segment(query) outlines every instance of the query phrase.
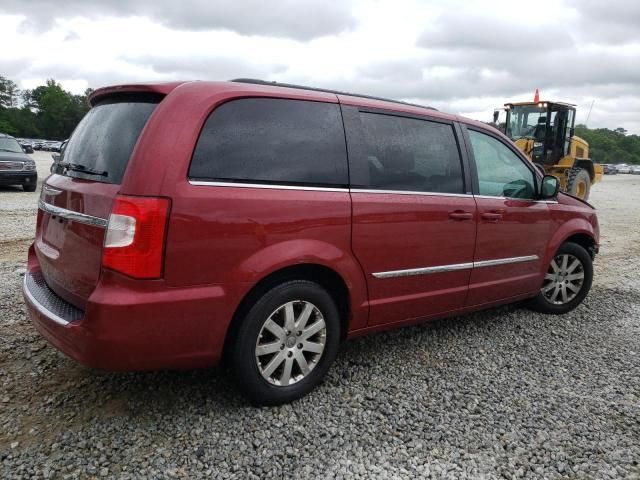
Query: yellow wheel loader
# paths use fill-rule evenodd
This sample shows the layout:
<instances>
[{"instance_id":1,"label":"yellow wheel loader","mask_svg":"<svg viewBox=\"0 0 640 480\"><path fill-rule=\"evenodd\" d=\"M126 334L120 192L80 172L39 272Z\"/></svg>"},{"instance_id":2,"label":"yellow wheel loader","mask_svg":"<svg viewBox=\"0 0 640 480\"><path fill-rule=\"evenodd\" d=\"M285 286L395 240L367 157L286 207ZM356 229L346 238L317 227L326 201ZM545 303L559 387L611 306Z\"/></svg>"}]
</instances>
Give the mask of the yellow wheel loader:
<instances>
[{"instance_id":1,"label":"yellow wheel loader","mask_svg":"<svg viewBox=\"0 0 640 480\"><path fill-rule=\"evenodd\" d=\"M560 102L538 101L538 91L533 102L507 103L504 107L506 116L504 132L531 161L543 168L546 174L555 176L560 180L561 190L584 200L588 199L591 186L602 179L603 167L593 162L589 157L589 144L584 140L574 135L575 105ZM497 124L501 112L497 109L494 113L494 123Z\"/></svg>"}]
</instances>

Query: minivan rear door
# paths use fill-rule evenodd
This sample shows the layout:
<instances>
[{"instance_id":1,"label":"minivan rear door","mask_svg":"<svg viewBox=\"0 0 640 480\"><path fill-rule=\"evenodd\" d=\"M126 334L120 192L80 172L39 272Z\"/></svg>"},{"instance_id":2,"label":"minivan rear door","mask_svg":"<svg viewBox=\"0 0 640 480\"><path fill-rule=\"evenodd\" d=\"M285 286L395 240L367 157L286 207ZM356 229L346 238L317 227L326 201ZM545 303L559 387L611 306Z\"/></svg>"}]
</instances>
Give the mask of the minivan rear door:
<instances>
[{"instance_id":1,"label":"minivan rear door","mask_svg":"<svg viewBox=\"0 0 640 480\"><path fill-rule=\"evenodd\" d=\"M472 194L467 193L455 125L445 120L402 116L396 113L343 106L349 148L352 206L352 248L365 273L368 287L370 312L369 325L387 324L436 315L464 306L474 254L476 227L476 206Z\"/></svg>"},{"instance_id":2,"label":"minivan rear door","mask_svg":"<svg viewBox=\"0 0 640 480\"><path fill-rule=\"evenodd\" d=\"M101 100L92 108L78 125L70 139L57 170L48 178L43 186L39 203L36 237L34 246L46 284L60 296L81 309L97 283L100 274L103 243L107 222L114 199L118 192L130 157L145 125L160 100L156 94L121 94Z\"/></svg>"}]
</instances>

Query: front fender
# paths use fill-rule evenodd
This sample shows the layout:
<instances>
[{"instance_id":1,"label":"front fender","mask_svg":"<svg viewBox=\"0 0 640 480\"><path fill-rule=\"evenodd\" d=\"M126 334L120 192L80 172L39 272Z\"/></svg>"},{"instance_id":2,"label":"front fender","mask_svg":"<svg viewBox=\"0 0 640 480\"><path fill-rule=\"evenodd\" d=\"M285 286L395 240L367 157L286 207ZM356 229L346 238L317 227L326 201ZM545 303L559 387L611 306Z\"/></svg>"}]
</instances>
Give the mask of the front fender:
<instances>
[{"instance_id":1,"label":"front fender","mask_svg":"<svg viewBox=\"0 0 640 480\"><path fill-rule=\"evenodd\" d=\"M545 273L551 261L562 244L566 242L569 238L577 234L581 234L589 236L597 245L598 235L596 229L593 224L584 218L573 218L566 221L557 222L558 226L552 235L545 253L545 257L542 263L543 269Z\"/></svg>"}]
</instances>

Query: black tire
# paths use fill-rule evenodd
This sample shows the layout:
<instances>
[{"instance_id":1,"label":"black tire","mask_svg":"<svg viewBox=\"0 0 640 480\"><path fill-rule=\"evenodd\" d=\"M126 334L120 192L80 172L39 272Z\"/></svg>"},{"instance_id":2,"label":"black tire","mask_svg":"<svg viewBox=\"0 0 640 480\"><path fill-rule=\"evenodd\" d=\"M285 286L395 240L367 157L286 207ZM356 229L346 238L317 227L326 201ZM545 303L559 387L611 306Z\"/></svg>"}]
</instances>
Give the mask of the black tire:
<instances>
[{"instance_id":1,"label":"black tire","mask_svg":"<svg viewBox=\"0 0 640 480\"><path fill-rule=\"evenodd\" d=\"M335 301L327 291L316 283L305 280L292 280L281 284L264 293L239 320L240 324L233 340L230 358L233 372L239 388L252 403L259 405L277 405L289 402L304 396L320 383L336 357L340 342L340 317ZM279 308L290 302L299 301L311 303L320 311L325 323L324 348L311 371L295 383L285 386L275 385L264 378L258 366L256 355L256 347L259 336L267 319Z\"/></svg>"},{"instance_id":2,"label":"black tire","mask_svg":"<svg viewBox=\"0 0 640 480\"><path fill-rule=\"evenodd\" d=\"M570 194L586 201L589 197L591 183L591 179L588 171L579 167L574 167L569 170L567 181L567 186L566 191ZM584 184L584 195L580 197L580 186Z\"/></svg>"},{"instance_id":3,"label":"black tire","mask_svg":"<svg viewBox=\"0 0 640 480\"><path fill-rule=\"evenodd\" d=\"M26 192L35 192L37 187L38 186L34 183L35 184L24 184L23 186L23 190Z\"/></svg>"},{"instance_id":4,"label":"black tire","mask_svg":"<svg viewBox=\"0 0 640 480\"><path fill-rule=\"evenodd\" d=\"M571 242L567 242L560 247L554 256L554 261L563 255L570 255L576 258L582 264L577 268L581 268L584 276L580 289L574 298L566 303L558 304L554 303L543 293L544 283L538 295L529 301L528 307L533 310L541 313L550 314L564 314L574 309L584 300L590 289L593 278L593 266L591 257L584 247ZM551 265L547 270L548 274L551 274Z\"/></svg>"}]
</instances>

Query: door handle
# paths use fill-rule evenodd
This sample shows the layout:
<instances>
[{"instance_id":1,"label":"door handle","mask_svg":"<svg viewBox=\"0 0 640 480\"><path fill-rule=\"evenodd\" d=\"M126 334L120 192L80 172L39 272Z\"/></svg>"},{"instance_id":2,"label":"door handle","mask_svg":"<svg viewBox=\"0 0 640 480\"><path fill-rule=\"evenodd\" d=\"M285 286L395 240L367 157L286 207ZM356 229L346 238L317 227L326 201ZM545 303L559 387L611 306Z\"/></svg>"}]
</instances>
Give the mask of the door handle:
<instances>
[{"instance_id":1,"label":"door handle","mask_svg":"<svg viewBox=\"0 0 640 480\"><path fill-rule=\"evenodd\" d=\"M449 213L449 218L460 221L467 220L471 220L473 217L473 213L460 210L459 210L454 211Z\"/></svg>"},{"instance_id":2,"label":"door handle","mask_svg":"<svg viewBox=\"0 0 640 480\"><path fill-rule=\"evenodd\" d=\"M493 222L497 222L502 219L502 213L496 212L486 212L481 214L482 219Z\"/></svg>"}]
</instances>

